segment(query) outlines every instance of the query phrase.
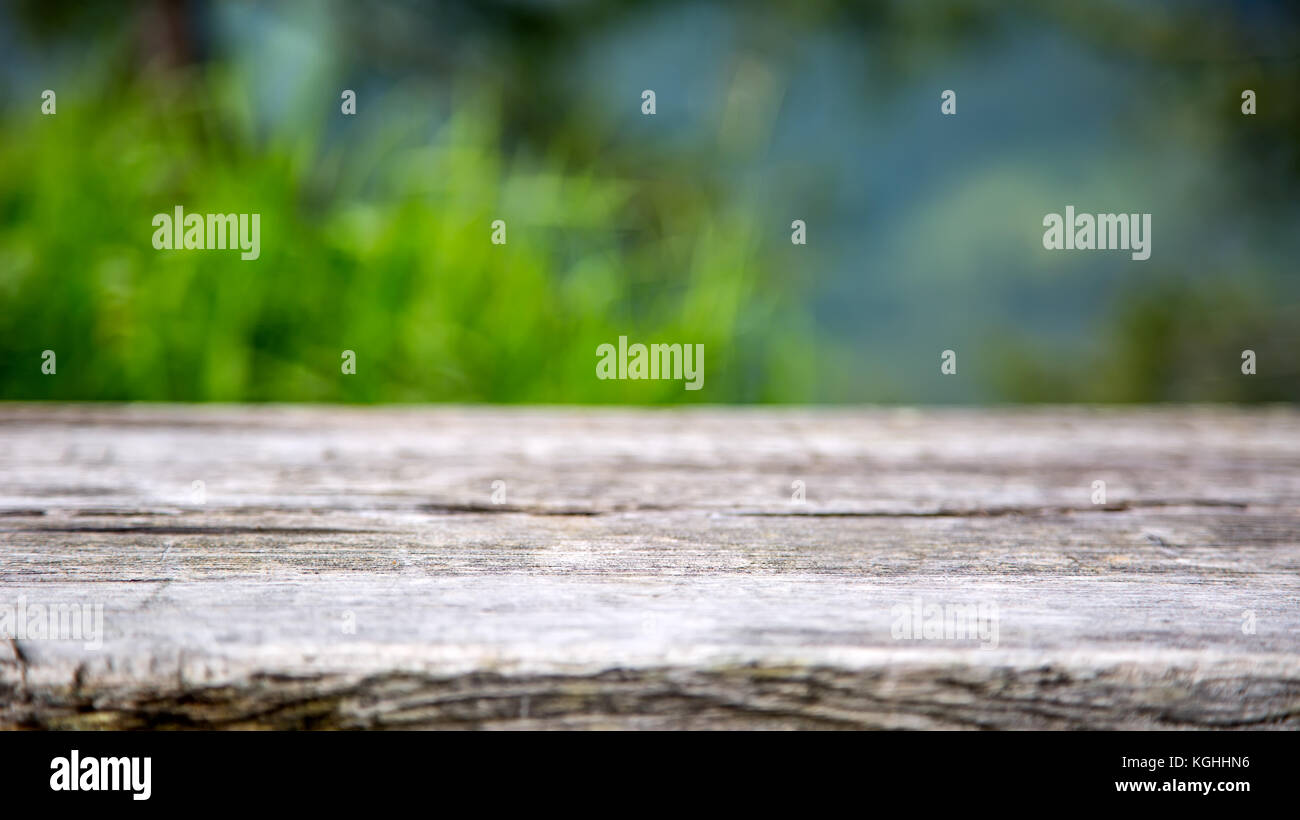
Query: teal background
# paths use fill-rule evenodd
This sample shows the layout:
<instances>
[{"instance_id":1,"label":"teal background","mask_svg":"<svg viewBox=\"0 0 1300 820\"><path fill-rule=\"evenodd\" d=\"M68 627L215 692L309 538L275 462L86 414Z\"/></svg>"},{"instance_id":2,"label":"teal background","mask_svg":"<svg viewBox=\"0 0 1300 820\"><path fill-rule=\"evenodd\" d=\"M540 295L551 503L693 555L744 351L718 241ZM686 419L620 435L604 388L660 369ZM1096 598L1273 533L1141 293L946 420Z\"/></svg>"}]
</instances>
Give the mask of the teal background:
<instances>
[{"instance_id":1,"label":"teal background","mask_svg":"<svg viewBox=\"0 0 1300 820\"><path fill-rule=\"evenodd\" d=\"M8 3L0 19L0 399L568 403L1294 401L1299 397L1300 47L1295 3L859 3L557 2L407 3ZM181 204L189 212L260 212L262 258L242 263L235 252L157 252L150 246L152 216ZM1082 211L1152 213L1152 259L1139 263L1122 252L1046 252L1041 218L1068 205ZM705 389L685 392L680 382L597 381L595 348L622 335L635 341L705 345ZM790 245L790 220L807 220L808 246ZM939 375L941 350L958 351L958 375ZM1257 351L1259 375L1240 374L1241 349ZM1240 114L1242 88L1258 92L1258 115ZM40 115L41 90L57 90L58 114ZM357 90L357 116L339 113L342 89ZM507 220L508 245L491 246L489 224ZM940 115L940 93L957 91L958 115ZM340 374L342 350L357 351L357 375ZM58 353L57 375L40 374L42 350ZM657 115L640 114L644 88L657 91Z\"/></svg>"}]
</instances>

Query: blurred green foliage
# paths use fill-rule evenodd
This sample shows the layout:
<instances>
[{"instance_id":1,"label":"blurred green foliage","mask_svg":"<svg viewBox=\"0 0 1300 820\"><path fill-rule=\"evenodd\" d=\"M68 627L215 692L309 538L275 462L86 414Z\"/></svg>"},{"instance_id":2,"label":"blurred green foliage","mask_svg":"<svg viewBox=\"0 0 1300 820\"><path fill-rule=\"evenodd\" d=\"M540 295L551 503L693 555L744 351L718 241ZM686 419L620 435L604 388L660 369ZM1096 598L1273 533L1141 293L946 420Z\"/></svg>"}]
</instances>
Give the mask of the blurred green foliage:
<instances>
[{"instance_id":1,"label":"blurred green foliage","mask_svg":"<svg viewBox=\"0 0 1300 820\"><path fill-rule=\"evenodd\" d=\"M697 400L799 400L810 373L801 365L812 331L794 320L783 282L759 259L752 216L718 201L703 182L676 168L644 180L598 178L581 169L558 171L555 162L509 161L490 94L474 93L442 124L410 113L435 107L414 88L393 93L357 127L350 121L331 140L327 122L305 122L272 136L257 135L239 79L212 67L134 83L124 91L67 84L54 117L19 116L6 123L0 156L0 388L5 398L302 401L671 402ZM245 262L233 251L155 251L150 244L152 216L180 204L189 213L261 213L262 258ZM598 381L595 348L622 335L635 341L704 344L706 390L687 392L674 381ZM58 378L43 377L38 366L44 348L57 352ZM507 245L490 244L490 224L497 218L507 221ZM343 350L356 351L357 376L341 374ZM337 116L338 102L318 107Z\"/></svg>"},{"instance_id":2,"label":"blurred green foliage","mask_svg":"<svg viewBox=\"0 0 1300 820\"><path fill-rule=\"evenodd\" d=\"M1270 303L1266 293L1234 282L1230 275L1201 285L1167 273L1122 290L1111 316L1082 354L1072 347L1046 345L1030 336L1007 334L988 342L982 351L984 360L993 363L987 375L998 396L1013 402L1155 402L1172 401L1293 402L1300 398L1300 373L1295 352L1300 345L1300 308ZM1242 354L1248 349L1256 354L1256 374L1241 376Z\"/></svg>"},{"instance_id":3,"label":"blurred green foliage","mask_svg":"<svg viewBox=\"0 0 1300 820\"><path fill-rule=\"evenodd\" d=\"M971 0L812 3L607 0L571 4L362 2L121 5L100 0L26 0L0 12L0 44L23 43L0 60L0 399L250 401L634 403L865 401L1300 401L1300 280L1294 268L1300 153L1300 25L1287 5L1150 4L1109 0L1079 8ZM1157 211L1153 261L1039 251L1038 219L1070 202L1090 209ZM189 213L261 213L261 259L244 263L234 251L154 251L152 217L180 205ZM598 381L595 349L622 336L633 342L704 344L704 390L687 392L677 381ZM961 115L938 124L938 91L961 80ZM660 114L644 119L636 110L645 84L660 88ZM1242 87L1259 90L1259 115L1244 118L1236 108ZM811 244L794 249L788 241L791 218L807 218ZM939 351L960 350L960 378L939 376ZM358 116L340 115L338 92L359 86ZM37 91L58 88L58 115L41 117ZM1240 352L1257 351L1259 375L1240 376ZM42 350L57 352L58 377L41 375ZM489 243L492 220L507 221L508 244ZM342 351L356 352L357 375L341 373Z\"/></svg>"}]
</instances>

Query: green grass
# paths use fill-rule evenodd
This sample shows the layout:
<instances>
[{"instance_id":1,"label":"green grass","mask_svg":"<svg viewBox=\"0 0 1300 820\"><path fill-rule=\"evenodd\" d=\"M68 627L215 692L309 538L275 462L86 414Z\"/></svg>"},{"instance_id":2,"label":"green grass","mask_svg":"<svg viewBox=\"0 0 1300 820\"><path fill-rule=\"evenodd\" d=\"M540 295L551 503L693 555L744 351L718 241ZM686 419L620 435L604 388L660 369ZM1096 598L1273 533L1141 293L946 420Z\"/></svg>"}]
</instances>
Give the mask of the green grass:
<instances>
[{"instance_id":1,"label":"green grass","mask_svg":"<svg viewBox=\"0 0 1300 820\"><path fill-rule=\"evenodd\" d=\"M557 157L512 156L490 105L464 106L442 121L415 112L433 110L416 90L398 91L351 119L324 105L317 120L299 117L268 131L254 124L241 82L215 69L203 74L115 91L112 84L60 91L58 114L40 117L33 105L4 117L0 159L0 395L7 399L103 399L224 401L338 401L637 402L801 400L810 395L808 324L763 259L752 216L727 208L689 168L648 168L615 175L567 165ZM636 341L705 344L705 390L687 392L675 381L598 381L595 348L621 335ZM245 262L233 251L159 251L152 248L152 216L180 205L189 213L261 213L261 258ZM506 246L489 243L491 221L500 218L509 226ZM56 376L41 375L41 352L50 348L58 356ZM343 350L356 351L357 375L340 372Z\"/></svg>"}]
</instances>

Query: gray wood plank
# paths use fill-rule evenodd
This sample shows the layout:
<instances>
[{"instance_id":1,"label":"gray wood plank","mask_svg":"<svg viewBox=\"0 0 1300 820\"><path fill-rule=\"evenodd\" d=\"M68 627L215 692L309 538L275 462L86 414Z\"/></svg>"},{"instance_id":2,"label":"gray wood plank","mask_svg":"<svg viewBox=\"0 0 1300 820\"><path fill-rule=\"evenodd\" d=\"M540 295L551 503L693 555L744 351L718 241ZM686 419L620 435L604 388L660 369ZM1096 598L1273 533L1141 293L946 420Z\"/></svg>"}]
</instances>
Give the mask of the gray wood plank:
<instances>
[{"instance_id":1,"label":"gray wood plank","mask_svg":"<svg viewBox=\"0 0 1300 820\"><path fill-rule=\"evenodd\" d=\"M0 727L844 728L1298 728L1300 718L1300 413L1291 408L759 409L385 408L0 404L0 609L39 606L102 614L102 643L30 634L0 641ZM982 634L899 637L900 622L933 606ZM1093 481L1106 481L1106 503L1093 504ZM806 503L791 501L793 481L805 482ZM505 481L505 503L493 503L493 481Z\"/></svg>"}]
</instances>

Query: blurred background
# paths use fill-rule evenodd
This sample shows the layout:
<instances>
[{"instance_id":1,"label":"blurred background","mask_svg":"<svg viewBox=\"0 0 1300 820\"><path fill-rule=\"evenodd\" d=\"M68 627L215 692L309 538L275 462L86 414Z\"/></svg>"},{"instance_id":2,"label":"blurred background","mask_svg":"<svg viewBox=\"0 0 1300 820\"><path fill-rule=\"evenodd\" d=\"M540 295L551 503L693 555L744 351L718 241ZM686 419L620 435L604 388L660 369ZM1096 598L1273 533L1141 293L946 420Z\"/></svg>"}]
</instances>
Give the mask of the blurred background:
<instances>
[{"instance_id":1,"label":"blurred background","mask_svg":"<svg viewBox=\"0 0 1300 820\"><path fill-rule=\"evenodd\" d=\"M476 2L21 2L0 3L0 399L550 403L819 402L1295 401L1300 398L1300 6L1293 2L1025 2L648 2L553 0ZM151 218L180 204L189 213L261 213L261 259L242 263L236 252L155 252ZM705 344L705 390L685 392L680 381L597 381L595 348L623 334L633 341ZM1141 263L1120 252L1046 252L1041 243L1044 213L1151 212L1153 256ZM958 351L958 376L939 375L941 350ZM508 245L489 244L491 220L507 220ZM1257 351L1258 376L1240 375L1242 349ZM791 220L806 220L808 245L791 245ZM1258 93L1258 115L1241 115L1241 90ZM957 91L957 116L939 114L943 90ZM57 376L41 375L41 351L57 351ZM357 91L357 115L340 113L342 89ZM57 115L41 116L41 92L57 91ZM340 374L342 350L356 351L357 375ZM641 115L642 90L657 92L657 114Z\"/></svg>"}]
</instances>

